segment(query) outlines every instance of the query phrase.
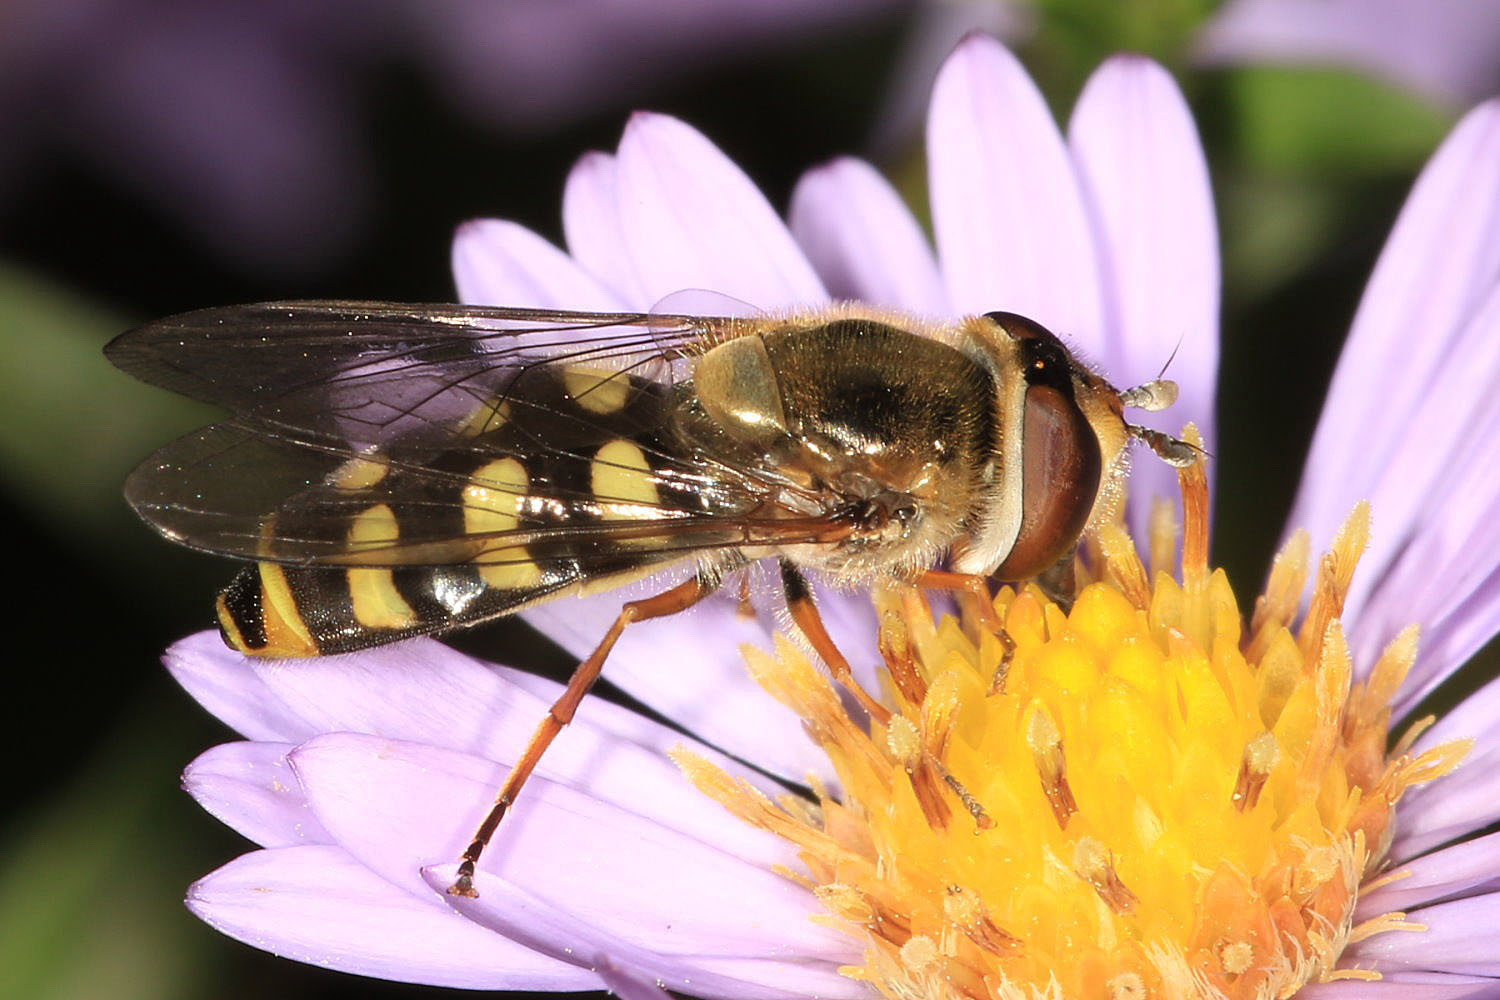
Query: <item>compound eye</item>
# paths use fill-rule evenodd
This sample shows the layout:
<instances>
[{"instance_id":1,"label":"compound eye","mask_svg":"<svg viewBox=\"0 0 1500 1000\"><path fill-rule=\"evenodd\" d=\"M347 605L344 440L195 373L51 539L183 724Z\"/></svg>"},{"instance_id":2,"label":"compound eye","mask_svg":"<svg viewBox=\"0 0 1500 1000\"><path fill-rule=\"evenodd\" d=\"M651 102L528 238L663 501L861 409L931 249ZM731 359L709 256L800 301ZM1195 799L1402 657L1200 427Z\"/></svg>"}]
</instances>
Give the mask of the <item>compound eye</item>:
<instances>
[{"instance_id":1,"label":"compound eye","mask_svg":"<svg viewBox=\"0 0 1500 1000\"><path fill-rule=\"evenodd\" d=\"M1020 530L1013 548L995 572L1003 580L1024 580L1044 572L1072 549L1087 524L1099 488L1102 466L1099 441L1070 394L1048 385L1034 385L1027 389L1023 424L1022 511Z\"/></svg>"},{"instance_id":2,"label":"compound eye","mask_svg":"<svg viewBox=\"0 0 1500 1000\"><path fill-rule=\"evenodd\" d=\"M1006 312L992 312L984 315L1006 331L1016 343L1023 376L1029 386L1050 386L1069 394L1073 367L1067 350L1056 336L1036 322L1020 315Z\"/></svg>"}]
</instances>

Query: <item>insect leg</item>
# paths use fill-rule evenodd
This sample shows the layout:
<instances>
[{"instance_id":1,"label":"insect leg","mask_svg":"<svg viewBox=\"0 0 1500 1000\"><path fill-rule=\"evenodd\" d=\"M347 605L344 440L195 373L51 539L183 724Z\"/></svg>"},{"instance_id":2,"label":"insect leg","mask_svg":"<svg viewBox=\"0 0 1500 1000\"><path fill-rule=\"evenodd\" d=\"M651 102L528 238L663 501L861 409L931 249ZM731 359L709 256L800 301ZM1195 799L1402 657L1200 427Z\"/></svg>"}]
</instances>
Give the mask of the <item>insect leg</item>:
<instances>
[{"instance_id":1,"label":"insect leg","mask_svg":"<svg viewBox=\"0 0 1500 1000\"><path fill-rule=\"evenodd\" d=\"M626 627L631 623L668 616L685 610L712 593L719 583L719 577L700 574L655 596L625 603L615 621L591 654L576 667L563 692L537 727L524 751L514 764L492 807L462 856L456 881L447 891L451 895L476 897L472 881L478 859L511 805L552 741L573 718L578 706L598 678L607 657Z\"/></svg>"},{"instance_id":2,"label":"insect leg","mask_svg":"<svg viewBox=\"0 0 1500 1000\"><path fill-rule=\"evenodd\" d=\"M873 698L854 680L848 661L833 642L814 603L808 581L792 563L780 559L779 564L782 586L787 606L793 621L828 667L832 676L852 694L863 709L876 721L883 724L890 720L891 712Z\"/></svg>"},{"instance_id":3,"label":"insect leg","mask_svg":"<svg viewBox=\"0 0 1500 1000\"><path fill-rule=\"evenodd\" d=\"M937 570L927 570L917 578L916 585L921 588L951 591L971 596L976 604L978 618L984 628L996 636L1000 642L1003 650L988 691L991 695L1002 692L1017 645L1004 628L999 615L995 610L987 578L976 575ZM1070 564L1072 559L1071 552L1068 557Z\"/></svg>"}]
</instances>

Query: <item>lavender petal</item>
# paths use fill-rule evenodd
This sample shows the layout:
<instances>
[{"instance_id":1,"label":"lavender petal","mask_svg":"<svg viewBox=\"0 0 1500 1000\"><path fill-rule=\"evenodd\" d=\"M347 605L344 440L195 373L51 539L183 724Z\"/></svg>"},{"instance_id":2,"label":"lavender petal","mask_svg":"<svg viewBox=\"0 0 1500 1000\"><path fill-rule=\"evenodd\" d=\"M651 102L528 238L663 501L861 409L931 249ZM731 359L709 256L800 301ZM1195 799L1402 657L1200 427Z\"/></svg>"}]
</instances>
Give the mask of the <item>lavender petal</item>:
<instances>
[{"instance_id":1,"label":"lavender petal","mask_svg":"<svg viewBox=\"0 0 1500 1000\"><path fill-rule=\"evenodd\" d=\"M942 316L953 312L934 255L918 224L896 190L866 161L845 157L804 173L793 194L789 217L790 228L832 297L909 310L919 314Z\"/></svg>"},{"instance_id":2,"label":"lavender petal","mask_svg":"<svg viewBox=\"0 0 1500 1000\"><path fill-rule=\"evenodd\" d=\"M815 305L827 300L826 291L780 219L751 180L701 133L679 120L658 114L636 113L628 125L618 151L618 197L623 230L644 289L653 303L674 293L692 289L705 289L738 299L764 310Z\"/></svg>"},{"instance_id":3,"label":"lavender petal","mask_svg":"<svg viewBox=\"0 0 1500 1000\"><path fill-rule=\"evenodd\" d=\"M227 647L217 632L204 631L187 637L170 646L163 657L164 664L181 686L210 713L249 739L296 743L315 735L318 730L272 695L253 668L251 659Z\"/></svg>"},{"instance_id":4,"label":"lavender petal","mask_svg":"<svg viewBox=\"0 0 1500 1000\"><path fill-rule=\"evenodd\" d=\"M774 959L793 947L800 954L842 961L850 939L806 920L821 908L810 893L769 870L773 864L794 865L793 849L768 834L758 834L705 798L696 807L724 828L706 841L547 780L531 780L480 863L482 867L578 918L640 947L665 952L727 954ZM315 813L343 848L386 880L415 893L428 893L421 870L458 859L490 803L506 769L480 759L427 746L336 733L304 744L290 758ZM657 790L642 785L639 799L650 799ZM744 914L755 913L759 919L746 923Z\"/></svg>"},{"instance_id":5,"label":"lavender petal","mask_svg":"<svg viewBox=\"0 0 1500 1000\"><path fill-rule=\"evenodd\" d=\"M461 301L485 305L517 306L610 312L626 308L621 299L560 249L520 225L505 220L483 219L464 223L455 234L452 251L452 265Z\"/></svg>"},{"instance_id":6,"label":"lavender petal","mask_svg":"<svg viewBox=\"0 0 1500 1000\"><path fill-rule=\"evenodd\" d=\"M1207 167L1191 113L1171 76L1156 63L1138 56L1118 56L1104 63L1090 78L1069 122L1069 142L1100 248L1108 344L1101 361L1108 379L1123 387L1155 379L1165 366L1180 388L1179 402L1161 414L1131 414L1132 420L1176 435L1189 420L1196 424L1210 453L1215 447L1215 386L1219 357L1218 331L1220 272L1214 205ZM1179 492L1174 469L1145 455L1133 465L1130 482L1131 520L1138 537L1143 537L1153 497L1175 500Z\"/></svg>"},{"instance_id":7,"label":"lavender petal","mask_svg":"<svg viewBox=\"0 0 1500 1000\"><path fill-rule=\"evenodd\" d=\"M216 746L200 755L185 769L182 780L183 788L211 815L261 847L274 848L313 844L330 844L334 842L310 810L300 788L284 757L294 748L286 743L236 742Z\"/></svg>"},{"instance_id":8,"label":"lavender petal","mask_svg":"<svg viewBox=\"0 0 1500 1000\"><path fill-rule=\"evenodd\" d=\"M193 884L186 899L188 908L218 931L279 956L323 967L382 979L462 988L561 991L593 988L598 982L592 974L525 948L460 917L429 891L417 896L382 881L335 846L306 846L257 851L240 857Z\"/></svg>"},{"instance_id":9,"label":"lavender petal","mask_svg":"<svg viewBox=\"0 0 1500 1000\"><path fill-rule=\"evenodd\" d=\"M1088 356L1103 356L1105 345L1099 262L1074 166L1042 96L1015 57L993 38L975 34L966 39L943 66L934 89L926 133L933 218L939 255L953 304L959 311L980 313L1000 309L1024 314L1046 326Z\"/></svg>"}]
</instances>

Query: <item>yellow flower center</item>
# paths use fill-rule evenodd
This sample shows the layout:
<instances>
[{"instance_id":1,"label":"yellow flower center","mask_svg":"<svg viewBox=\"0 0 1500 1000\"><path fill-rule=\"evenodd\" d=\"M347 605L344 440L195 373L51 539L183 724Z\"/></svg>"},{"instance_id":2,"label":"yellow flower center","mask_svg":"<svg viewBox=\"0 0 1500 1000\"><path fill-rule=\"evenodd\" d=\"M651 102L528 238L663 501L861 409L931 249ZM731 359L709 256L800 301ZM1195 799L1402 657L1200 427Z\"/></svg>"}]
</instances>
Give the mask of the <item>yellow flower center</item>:
<instances>
[{"instance_id":1,"label":"yellow flower center","mask_svg":"<svg viewBox=\"0 0 1500 1000\"><path fill-rule=\"evenodd\" d=\"M1404 630L1358 684L1338 616L1369 525L1366 505L1357 507L1318 569L1307 612L1296 622L1309 567L1307 536L1298 534L1281 553L1247 624L1223 571L1207 569L1207 490L1201 465L1182 475L1186 522L1178 576L1167 573L1176 537L1164 508L1153 521L1150 576L1119 523L1096 531L1077 567L1084 585L1068 611L1034 588L1001 590L990 608L965 598L962 615L934 621L922 592L902 587L877 594L888 722L851 717L831 682L792 643L778 639L777 656L745 651L760 684L803 717L830 760L841 787L836 794L813 781L814 802L790 795L775 803L699 758L676 754L688 778L742 818L796 844L804 871L784 873L818 895L831 921L863 942L863 964L843 970L891 998L1288 998L1307 982L1379 974L1337 966L1344 946L1377 932L1423 929L1394 912L1354 925L1352 912L1360 890L1401 875L1380 871L1403 790L1452 770L1469 749L1465 743L1409 754L1421 722L1388 749L1389 701L1416 656L1416 628Z\"/></svg>"}]
</instances>

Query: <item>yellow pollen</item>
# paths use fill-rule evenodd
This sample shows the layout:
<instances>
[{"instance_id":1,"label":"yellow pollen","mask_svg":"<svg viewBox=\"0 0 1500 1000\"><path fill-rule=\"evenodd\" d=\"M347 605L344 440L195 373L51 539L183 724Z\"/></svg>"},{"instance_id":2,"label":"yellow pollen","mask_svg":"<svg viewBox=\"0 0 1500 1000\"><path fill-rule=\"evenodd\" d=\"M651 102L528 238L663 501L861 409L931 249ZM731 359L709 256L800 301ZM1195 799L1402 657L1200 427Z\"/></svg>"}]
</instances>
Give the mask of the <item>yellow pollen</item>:
<instances>
[{"instance_id":1,"label":"yellow pollen","mask_svg":"<svg viewBox=\"0 0 1500 1000\"><path fill-rule=\"evenodd\" d=\"M753 674L769 693L801 715L838 778L839 797L815 781L812 798L776 802L686 751L673 754L691 782L744 820L792 843L803 867L783 874L812 890L833 923L861 942L862 963L842 970L893 1000L1266 1000L1293 997L1304 984L1378 975L1339 964L1347 944L1378 934L1422 932L1400 912L1352 918L1361 889L1400 877L1382 868L1404 791L1456 768L1470 747L1461 741L1414 753L1422 722L1391 743L1389 704L1418 657L1416 629L1403 630L1373 664L1355 664L1340 615L1371 521L1367 505L1358 505L1328 553L1314 565L1306 534L1295 534L1274 561L1266 588L1246 617L1223 572L1208 566L1207 477L1201 464L1181 471L1183 523L1163 504L1150 517L1149 571L1119 520L1096 527L1074 564L1080 588L1067 608L1032 587L1002 588L990 604L965 592L959 617L934 620L924 594L902 585L876 593L882 690L859 694L890 714L851 717L833 683L792 643L778 639L775 656L747 650Z\"/></svg>"}]
</instances>

